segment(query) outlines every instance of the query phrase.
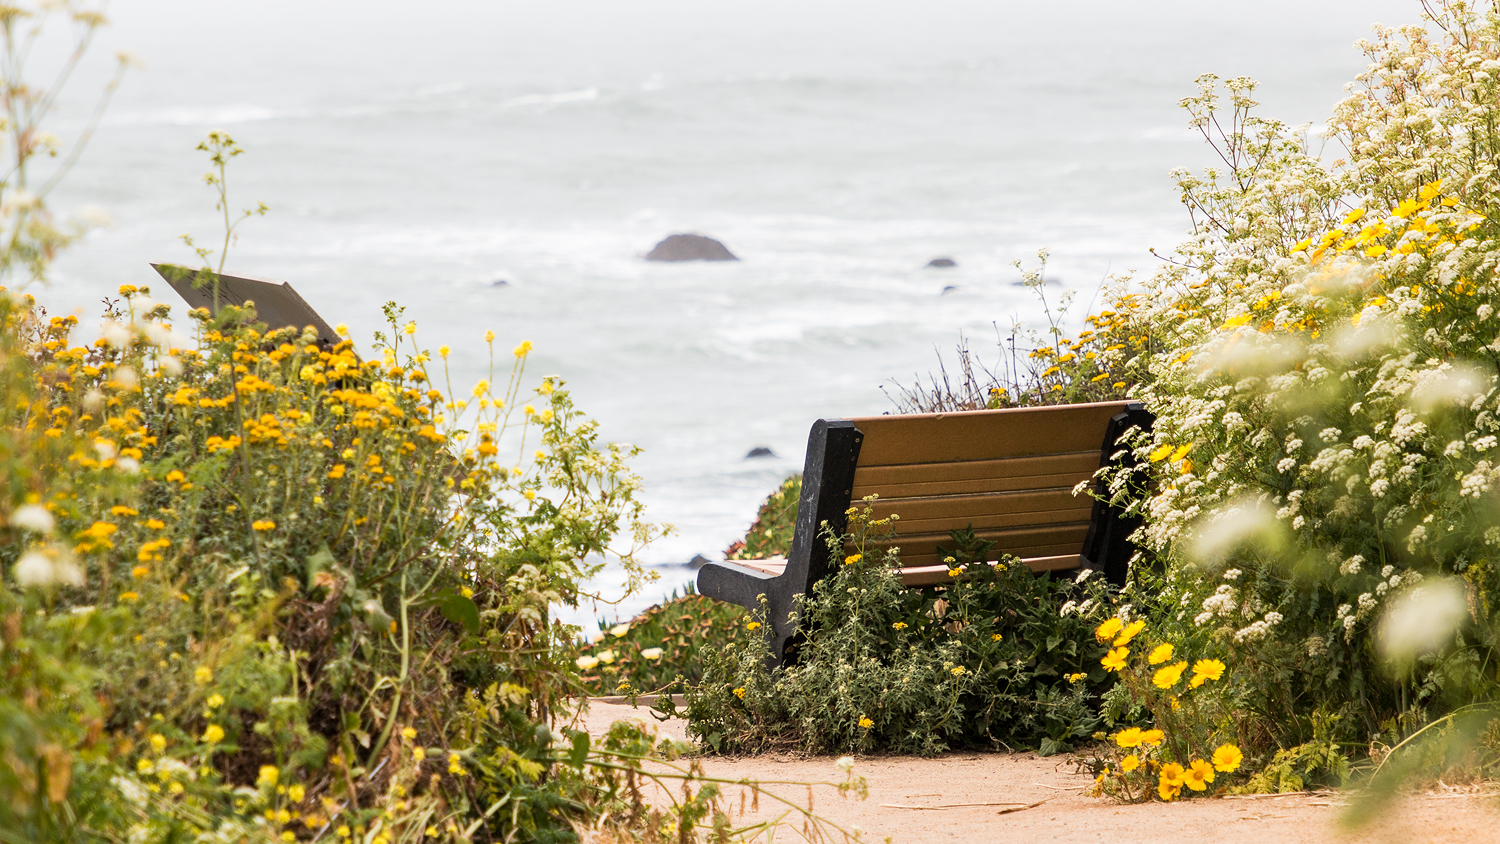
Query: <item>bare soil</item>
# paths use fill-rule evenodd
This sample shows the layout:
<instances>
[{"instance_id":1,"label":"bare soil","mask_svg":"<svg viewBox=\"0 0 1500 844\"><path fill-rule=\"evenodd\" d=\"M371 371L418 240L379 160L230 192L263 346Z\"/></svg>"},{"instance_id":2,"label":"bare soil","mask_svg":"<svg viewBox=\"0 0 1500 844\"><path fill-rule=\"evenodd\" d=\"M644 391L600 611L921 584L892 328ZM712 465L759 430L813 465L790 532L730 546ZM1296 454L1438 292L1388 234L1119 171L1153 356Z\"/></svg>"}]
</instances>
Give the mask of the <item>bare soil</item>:
<instances>
[{"instance_id":1,"label":"bare soil","mask_svg":"<svg viewBox=\"0 0 1500 844\"><path fill-rule=\"evenodd\" d=\"M1351 818L1350 795L1338 793L1198 799L1169 804L1120 805L1081 793L1093 782L1060 757L1039 758L1029 753L966 753L932 758L885 756L858 757L853 771L867 779L870 797L841 799L832 787L811 790L815 811L846 828L862 830L864 841L905 843L961 841L996 842L1148 842L1196 840L1216 844L1306 842L1421 844L1428 842L1500 843L1500 790L1494 787L1440 788L1399 797L1372 818ZM701 756L698 760L709 775L734 779L833 782L843 779L832 758L769 754L750 757ZM592 735L602 735L616 719L635 719L657 729L660 735L686 741L683 721L657 722L646 709L594 700L580 719ZM727 791L737 824L774 817L785 809L762 795L757 812L742 798L732 788ZM806 786L767 786L763 789L806 804L810 793ZM801 840L796 834L777 836L785 840ZM666 799L660 791L646 799ZM1350 820L1364 821L1351 829Z\"/></svg>"}]
</instances>

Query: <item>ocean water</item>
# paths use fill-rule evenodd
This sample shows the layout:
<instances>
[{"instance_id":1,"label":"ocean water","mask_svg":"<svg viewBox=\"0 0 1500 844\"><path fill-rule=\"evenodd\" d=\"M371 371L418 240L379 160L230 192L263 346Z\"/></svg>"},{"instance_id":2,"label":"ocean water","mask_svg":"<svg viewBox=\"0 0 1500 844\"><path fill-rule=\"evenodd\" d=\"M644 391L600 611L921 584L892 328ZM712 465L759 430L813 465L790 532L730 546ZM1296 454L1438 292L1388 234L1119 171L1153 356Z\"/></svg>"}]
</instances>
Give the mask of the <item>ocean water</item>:
<instances>
[{"instance_id":1,"label":"ocean water","mask_svg":"<svg viewBox=\"0 0 1500 844\"><path fill-rule=\"evenodd\" d=\"M1041 309L1010 263L1050 248L1051 294L1075 289L1081 311L1106 275L1150 271L1188 225L1169 172L1214 161L1177 106L1201 73L1258 78L1263 112L1294 124L1320 122L1365 62L1353 45L1375 22L1415 22L1419 4L1397 0L1207 4L1199 2L787 2L729 3L432 0L419 6L389 2L146 0L120 4L55 115L54 132L76 136L115 50L129 50L147 65L127 77L83 159L51 201L61 211L97 207L113 219L60 259L51 288L37 292L54 312L85 311L122 283L152 283L148 260L191 260L179 234L214 240L216 219L197 144L211 128L229 132L247 151L230 169L231 208L267 203L271 213L244 223L227 269L290 281L319 312L367 339L387 299L404 303L428 345L452 345L455 382L465 386L483 375L483 331L493 329L503 350L526 338L536 344L529 373L561 375L609 439L637 444L650 516L678 529L642 556L663 575L656 587L600 614L630 614L693 577L684 560L718 552L743 533L760 499L799 466L811 421L891 410L882 386L928 372L963 334L981 351L1017 320L1037 324ZM744 260L734 263L649 264L640 256L674 231L716 236ZM953 256L957 269L925 269L935 256ZM770 446L777 458L744 460L753 446ZM44 41L39 67L55 59L57 43ZM597 584L608 592L619 582L612 569Z\"/></svg>"}]
</instances>

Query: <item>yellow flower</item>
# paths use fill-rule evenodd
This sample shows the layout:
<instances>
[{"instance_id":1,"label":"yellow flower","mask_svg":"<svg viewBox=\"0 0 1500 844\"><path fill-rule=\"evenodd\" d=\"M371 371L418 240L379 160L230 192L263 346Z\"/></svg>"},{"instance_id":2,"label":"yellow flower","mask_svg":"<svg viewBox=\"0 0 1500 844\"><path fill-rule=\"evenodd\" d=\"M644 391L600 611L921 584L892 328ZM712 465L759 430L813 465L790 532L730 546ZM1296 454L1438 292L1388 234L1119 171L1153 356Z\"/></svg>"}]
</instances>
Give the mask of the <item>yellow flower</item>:
<instances>
[{"instance_id":1,"label":"yellow flower","mask_svg":"<svg viewBox=\"0 0 1500 844\"><path fill-rule=\"evenodd\" d=\"M145 523L146 528L156 530L160 530L165 528L165 523L154 518L148 518Z\"/></svg>"},{"instance_id":2,"label":"yellow flower","mask_svg":"<svg viewBox=\"0 0 1500 844\"><path fill-rule=\"evenodd\" d=\"M336 831L339 837L344 838L350 838L351 834L351 830L349 826L345 825L340 825Z\"/></svg>"},{"instance_id":3,"label":"yellow flower","mask_svg":"<svg viewBox=\"0 0 1500 844\"><path fill-rule=\"evenodd\" d=\"M1164 739L1164 734L1162 730L1156 729L1142 731L1141 736L1141 743L1144 745L1154 746L1160 744Z\"/></svg>"},{"instance_id":4,"label":"yellow flower","mask_svg":"<svg viewBox=\"0 0 1500 844\"><path fill-rule=\"evenodd\" d=\"M1086 678L1087 675L1082 673L1074 673L1066 675L1066 680L1071 684L1075 684Z\"/></svg>"},{"instance_id":5,"label":"yellow flower","mask_svg":"<svg viewBox=\"0 0 1500 844\"><path fill-rule=\"evenodd\" d=\"M259 785L269 787L275 786L279 780L279 771L277 767L270 765L265 765L260 768L257 783Z\"/></svg>"},{"instance_id":6,"label":"yellow flower","mask_svg":"<svg viewBox=\"0 0 1500 844\"><path fill-rule=\"evenodd\" d=\"M426 752L424 748L420 747L414 747L412 750L412 756L415 761L420 762L425 760Z\"/></svg>"},{"instance_id":7,"label":"yellow flower","mask_svg":"<svg viewBox=\"0 0 1500 844\"><path fill-rule=\"evenodd\" d=\"M116 516L120 516L125 517L138 515L138 511L130 507L123 505L118 505L111 508L111 513Z\"/></svg>"},{"instance_id":8,"label":"yellow flower","mask_svg":"<svg viewBox=\"0 0 1500 844\"><path fill-rule=\"evenodd\" d=\"M1191 687L1196 688L1209 680L1220 680L1225 670L1225 666L1222 661L1215 659L1197 660L1193 665L1194 675L1191 682Z\"/></svg>"},{"instance_id":9,"label":"yellow flower","mask_svg":"<svg viewBox=\"0 0 1500 844\"><path fill-rule=\"evenodd\" d=\"M970 672L965 667L960 665L951 669L951 674L957 677L961 677Z\"/></svg>"},{"instance_id":10,"label":"yellow flower","mask_svg":"<svg viewBox=\"0 0 1500 844\"><path fill-rule=\"evenodd\" d=\"M161 753L166 748L166 739L162 736L158 734L152 734L149 739L150 747L157 753Z\"/></svg>"},{"instance_id":11,"label":"yellow flower","mask_svg":"<svg viewBox=\"0 0 1500 844\"><path fill-rule=\"evenodd\" d=\"M138 601L140 597L138 593L131 591L128 591L121 593L119 600L132 603Z\"/></svg>"},{"instance_id":12,"label":"yellow flower","mask_svg":"<svg viewBox=\"0 0 1500 844\"><path fill-rule=\"evenodd\" d=\"M401 732L402 737L408 741L415 739L417 735L417 731L409 726L402 729Z\"/></svg>"},{"instance_id":13,"label":"yellow flower","mask_svg":"<svg viewBox=\"0 0 1500 844\"><path fill-rule=\"evenodd\" d=\"M1172 657L1174 652L1174 646L1169 643L1163 643L1152 650L1148 658L1149 664L1156 665L1169 661Z\"/></svg>"},{"instance_id":14,"label":"yellow flower","mask_svg":"<svg viewBox=\"0 0 1500 844\"><path fill-rule=\"evenodd\" d=\"M844 560L844 565L851 565L859 562L862 558L862 554L858 553L848 556Z\"/></svg>"},{"instance_id":15,"label":"yellow flower","mask_svg":"<svg viewBox=\"0 0 1500 844\"><path fill-rule=\"evenodd\" d=\"M415 334L417 328L416 323L413 321L406 324L403 328L404 333L409 336Z\"/></svg>"},{"instance_id":16,"label":"yellow flower","mask_svg":"<svg viewBox=\"0 0 1500 844\"><path fill-rule=\"evenodd\" d=\"M532 350L532 344L528 341L524 341L513 350L514 356L519 359L527 355ZM487 331L487 340L492 338L493 334Z\"/></svg>"},{"instance_id":17,"label":"yellow flower","mask_svg":"<svg viewBox=\"0 0 1500 844\"><path fill-rule=\"evenodd\" d=\"M1116 648L1125 646L1138 634L1147 626L1143 620L1137 620L1132 622L1123 629L1113 643Z\"/></svg>"},{"instance_id":18,"label":"yellow flower","mask_svg":"<svg viewBox=\"0 0 1500 844\"><path fill-rule=\"evenodd\" d=\"M661 659L664 654L664 649L660 647L644 649L640 652L642 658L653 661Z\"/></svg>"},{"instance_id":19,"label":"yellow flower","mask_svg":"<svg viewBox=\"0 0 1500 844\"><path fill-rule=\"evenodd\" d=\"M224 704L224 698L219 694L215 693L208 698L206 702L208 707L211 709L216 709Z\"/></svg>"},{"instance_id":20,"label":"yellow flower","mask_svg":"<svg viewBox=\"0 0 1500 844\"><path fill-rule=\"evenodd\" d=\"M623 623L614 626L610 629L609 634L617 638L623 637L629 630L631 626L627 623Z\"/></svg>"},{"instance_id":21,"label":"yellow flower","mask_svg":"<svg viewBox=\"0 0 1500 844\"><path fill-rule=\"evenodd\" d=\"M224 738L225 734L224 730L219 725L211 724L206 729L201 740L210 744L215 744L219 742Z\"/></svg>"},{"instance_id":22,"label":"yellow flower","mask_svg":"<svg viewBox=\"0 0 1500 844\"><path fill-rule=\"evenodd\" d=\"M1184 776L1184 784L1189 788L1195 791L1204 791L1209 783L1214 782L1214 771L1212 765L1202 759L1192 761Z\"/></svg>"},{"instance_id":23,"label":"yellow flower","mask_svg":"<svg viewBox=\"0 0 1500 844\"><path fill-rule=\"evenodd\" d=\"M737 697L742 700L746 697L746 689L742 687L733 689L733 694Z\"/></svg>"},{"instance_id":24,"label":"yellow flower","mask_svg":"<svg viewBox=\"0 0 1500 844\"><path fill-rule=\"evenodd\" d=\"M1171 800L1180 794L1185 771L1182 766L1176 763L1164 764L1159 773L1159 781L1158 792L1163 800Z\"/></svg>"},{"instance_id":25,"label":"yellow flower","mask_svg":"<svg viewBox=\"0 0 1500 844\"><path fill-rule=\"evenodd\" d=\"M874 721L866 717L861 717L858 723L862 729L868 729L874 726Z\"/></svg>"},{"instance_id":26,"label":"yellow flower","mask_svg":"<svg viewBox=\"0 0 1500 844\"><path fill-rule=\"evenodd\" d=\"M579 656L575 662L579 669L585 671L591 670L600 664L600 660L591 656Z\"/></svg>"},{"instance_id":27,"label":"yellow flower","mask_svg":"<svg viewBox=\"0 0 1500 844\"><path fill-rule=\"evenodd\" d=\"M997 642L1001 641L1003 638L1002 634L998 633L994 633L992 636L992 641Z\"/></svg>"},{"instance_id":28,"label":"yellow flower","mask_svg":"<svg viewBox=\"0 0 1500 844\"><path fill-rule=\"evenodd\" d=\"M1123 748L1132 748L1140 746L1142 742L1142 731L1138 728L1133 727L1122 730L1118 733L1115 738L1117 744Z\"/></svg>"},{"instance_id":29,"label":"yellow flower","mask_svg":"<svg viewBox=\"0 0 1500 844\"><path fill-rule=\"evenodd\" d=\"M1241 751L1234 744L1225 744L1216 749L1212 756L1212 762L1215 769L1221 772L1232 772L1238 769L1243 759Z\"/></svg>"},{"instance_id":30,"label":"yellow flower","mask_svg":"<svg viewBox=\"0 0 1500 844\"><path fill-rule=\"evenodd\" d=\"M303 799L305 795L305 788L300 784L294 784L288 788L288 797L294 802L300 803Z\"/></svg>"},{"instance_id":31,"label":"yellow flower","mask_svg":"<svg viewBox=\"0 0 1500 844\"><path fill-rule=\"evenodd\" d=\"M1180 681L1182 675L1188 665L1186 661L1182 661L1157 670L1153 676L1153 685L1164 690L1170 688Z\"/></svg>"},{"instance_id":32,"label":"yellow flower","mask_svg":"<svg viewBox=\"0 0 1500 844\"><path fill-rule=\"evenodd\" d=\"M201 685L211 682L213 678L213 674L211 669L205 666L201 666L195 669L194 676L195 682Z\"/></svg>"},{"instance_id":33,"label":"yellow flower","mask_svg":"<svg viewBox=\"0 0 1500 844\"><path fill-rule=\"evenodd\" d=\"M1101 660L1101 664L1107 671L1118 671L1124 668L1126 664L1126 659L1129 654L1129 648L1119 648L1109 651Z\"/></svg>"},{"instance_id":34,"label":"yellow flower","mask_svg":"<svg viewBox=\"0 0 1500 844\"><path fill-rule=\"evenodd\" d=\"M257 520L252 523L252 528L257 531L267 531L275 529L276 523L271 520Z\"/></svg>"},{"instance_id":35,"label":"yellow flower","mask_svg":"<svg viewBox=\"0 0 1500 844\"><path fill-rule=\"evenodd\" d=\"M747 630L752 632L759 629L763 625L757 621L751 621L747 623Z\"/></svg>"},{"instance_id":36,"label":"yellow flower","mask_svg":"<svg viewBox=\"0 0 1500 844\"><path fill-rule=\"evenodd\" d=\"M892 624L892 628L899 631L907 628L909 626L904 622L899 621Z\"/></svg>"},{"instance_id":37,"label":"yellow flower","mask_svg":"<svg viewBox=\"0 0 1500 844\"><path fill-rule=\"evenodd\" d=\"M185 480L185 476L180 470L170 470L164 479L168 482L177 482L179 483Z\"/></svg>"},{"instance_id":38,"label":"yellow flower","mask_svg":"<svg viewBox=\"0 0 1500 844\"><path fill-rule=\"evenodd\" d=\"M344 464L337 464L325 475L330 479L338 479L344 476L346 469Z\"/></svg>"},{"instance_id":39,"label":"yellow flower","mask_svg":"<svg viewBox=\"0 0 1500 844\"><path fill-rule=\"evenodd\" d=\"M1117 617L1108 620L1100 625L1095 632L1096 637L1101 640L1111 640L1120 632L1123 627L1123 622Z\"/></svg>"},{"instance_id":40,"label":"yellow flower","mask_svg":"<svg viewBox=\"0 0 1500 844\"><path fill-rule=\"evenodd\" d=\"M1133 754L1125 756L1121 761L1121 769L1126 773L1132 772L1138 768L1140 764L1139 758Z\"/></svg>"}]
</instances>

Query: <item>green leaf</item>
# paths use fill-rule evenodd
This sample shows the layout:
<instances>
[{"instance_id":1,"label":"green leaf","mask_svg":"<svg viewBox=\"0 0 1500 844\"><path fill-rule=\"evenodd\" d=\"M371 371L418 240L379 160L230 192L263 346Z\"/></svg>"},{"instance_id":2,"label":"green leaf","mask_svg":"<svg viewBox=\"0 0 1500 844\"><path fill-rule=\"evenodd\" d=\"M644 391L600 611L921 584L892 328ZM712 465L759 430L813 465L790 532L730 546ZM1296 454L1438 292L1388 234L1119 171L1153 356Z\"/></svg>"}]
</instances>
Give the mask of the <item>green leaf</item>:
<instances>
[{"instance_id":1,"label":"green leaf","mask_svg":"<svg viewBox=\"0 0 1500 844\"><path fill-rule=\"evenodd\" d=\"M315 584L315 580L318 574L335 566L337 562L326 543L323 543L316 552L306 558L305 564L306 570L306 587L311 590Z\"/></svg>"},{"instance_id":2,"label":"green leaf","mask_svg":"<svg viewBox=\"0 0 1500 844\"><path fill-rule=\"evenodd\" d=\"M571 738L571 750L568 757L569 764L576 769L582 770L587 758L590 747L590 735L584 731L576 731Z\"/></svg>"},{"instance_id":3,"label":"green leaf","mask_svg":"<svg viewBox=\"0 0 1500 844\"><path fill-rule=\"evenodd\" d=\"M461 624L470 634L478 634L480 627L480 617L478 607L471 599L455 592L444 597L439 606L440 611L444 618L454 623Z\"/></svg>"}]
</instances>

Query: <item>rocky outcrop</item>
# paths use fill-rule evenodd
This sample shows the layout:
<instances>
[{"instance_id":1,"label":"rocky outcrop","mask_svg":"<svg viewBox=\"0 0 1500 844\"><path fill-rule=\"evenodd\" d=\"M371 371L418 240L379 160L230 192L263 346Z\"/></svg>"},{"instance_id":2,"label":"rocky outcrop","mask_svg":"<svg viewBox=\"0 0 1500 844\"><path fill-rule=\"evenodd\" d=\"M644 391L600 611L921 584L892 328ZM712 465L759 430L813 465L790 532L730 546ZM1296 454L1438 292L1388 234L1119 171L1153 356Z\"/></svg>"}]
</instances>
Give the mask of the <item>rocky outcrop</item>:
<instances>
[{"instance_id":1,"label":"rocky outcrop","mask_svg":"<svg viewBox=\"0 0 1500 844\"><path fill-rule=\"evenodd\" d=\"M694 234L672 234L659 243L645 256L648 261L666 261L670 262L698 260L719 261L739 261L721 242L711 238Z\"/></svg>"},{"instance_id":2,"label":"rocky outcrop","mask_svg":"<svg viewBox=\"0 0 1500 844\"><path fill-rule=\"evenodd\" d=\"M947 257L937 257L928 262L927 268L953 268L958 265L954 259Z\"/></svg>"},{"instance_id":3,"label":"rocky outcrop","mask_svg":"<svg viewBox=\"0 0 1500 844\"><path fill-rule=\"evenodd\" d=\"M778 456L770 448L762 446L753 447L746 455L744 459L767 458L774 458Z\"/></svg>"}]
</instances>

